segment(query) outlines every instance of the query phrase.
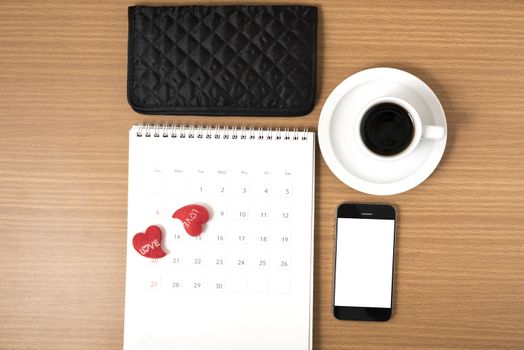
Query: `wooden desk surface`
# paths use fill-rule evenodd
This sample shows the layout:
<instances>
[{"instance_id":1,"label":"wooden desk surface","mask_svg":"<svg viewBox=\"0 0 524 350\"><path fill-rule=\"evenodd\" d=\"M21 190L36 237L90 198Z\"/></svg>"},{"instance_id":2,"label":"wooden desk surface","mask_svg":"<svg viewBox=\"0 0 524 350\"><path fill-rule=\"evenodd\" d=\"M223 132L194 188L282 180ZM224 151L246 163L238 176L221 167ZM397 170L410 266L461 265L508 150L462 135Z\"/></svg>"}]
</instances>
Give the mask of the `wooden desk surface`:
<instances>
[{"instance_id":1,"label":"wooden desk surface","mask_svg":"<svg viewBox=\"0 0 524 350\"><path fill-rule=\"evenodd\" d=\"M440 97L449 123L449 144L438 170L423 184L407 193L383 198L355 192L336 179L317 152L314 331L314 349L524 349L524 3L516 1L316 1L320 9L318 65L318 101L312 114L301 118L263 118L145 117L132 111L126 101L127 1L5 1L0 2L0 221L0 349L121 349L123 329L127 182L127 130L132 124L147 121L232 125L305 127L316 130L320 110L331 90L346 77L362 69L377 66L390 66L408 70L426 81ZM336 321L331 314L332 270L334 208L342 201L390 202L399 208L395 310L393 319L386 324Z\"/></svg>"}]
</instances>

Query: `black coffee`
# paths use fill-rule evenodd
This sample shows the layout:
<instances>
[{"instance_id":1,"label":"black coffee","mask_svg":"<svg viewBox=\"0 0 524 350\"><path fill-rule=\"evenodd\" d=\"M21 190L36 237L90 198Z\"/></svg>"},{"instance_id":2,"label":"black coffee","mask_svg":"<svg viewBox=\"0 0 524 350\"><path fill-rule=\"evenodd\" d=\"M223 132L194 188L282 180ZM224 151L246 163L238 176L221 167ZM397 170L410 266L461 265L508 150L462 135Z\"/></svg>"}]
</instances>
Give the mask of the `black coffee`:
<instances>
[{"instance_id":1,"label":"black coffee","mask_svg":"<svg viewBox=\"0 0 524 350\"><path fill-rule=\"evenodd\" d=\"M362 140L369 150L377 154L385 156L391 156L399 153L406 149L412 141L414 134L414 128L412 120L408 112L402 107L393 103L380 103L369 108L363 117L360 129Z\"/></svg>"}]
</instances>

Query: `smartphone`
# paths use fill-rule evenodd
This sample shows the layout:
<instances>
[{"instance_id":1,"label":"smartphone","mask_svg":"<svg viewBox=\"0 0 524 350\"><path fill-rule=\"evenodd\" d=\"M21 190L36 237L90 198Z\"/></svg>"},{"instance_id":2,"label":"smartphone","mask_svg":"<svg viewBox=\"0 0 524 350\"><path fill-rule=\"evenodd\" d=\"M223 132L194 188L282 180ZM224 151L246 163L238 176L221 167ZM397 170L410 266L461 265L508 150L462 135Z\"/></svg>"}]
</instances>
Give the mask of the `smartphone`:
<instances>
[{"instance_id":1,"label":"smartphone","mask_svg":"<svg viewBox=\"0 0 524 350\"><path fill-rule=\"evenodd\" d=\"M345 320L386 321L391 318L393 301L394 260L396 209L390 205L380 204L356 204L346 203L339 206L337 210L336 229L334 283L333 312L336 319Z\"/></svg>"}]
</instances>

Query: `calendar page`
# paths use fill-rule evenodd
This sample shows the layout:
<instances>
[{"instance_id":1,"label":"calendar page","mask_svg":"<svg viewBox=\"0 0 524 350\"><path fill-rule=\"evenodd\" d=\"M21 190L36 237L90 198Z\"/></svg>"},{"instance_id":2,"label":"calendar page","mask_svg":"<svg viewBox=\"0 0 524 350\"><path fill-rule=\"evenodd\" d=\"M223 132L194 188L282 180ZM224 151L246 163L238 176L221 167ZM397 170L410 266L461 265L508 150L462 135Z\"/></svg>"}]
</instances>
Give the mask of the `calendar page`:
<instances>
[{"instance_id":1,"label":"calendar page","mask_svg":"<svg viewBox=\"0 0 524 350\"><path fill-rule=\"evenodd\" d=\"M200 128L173 126L135 126L130 130L129 157L128 231L124 350L205 350L310 349L312 344L314 165L314 134L306 131ZM143 233L151 224L161 228L161 247L166 256L154 259L143 256L133 247L133 237L138 233ZM182 221L172 217L175 211L189 205L200 205L209 211L209 220L204 224L200 235L192 236L187 233Z\"/></svg>"}]
</instances>

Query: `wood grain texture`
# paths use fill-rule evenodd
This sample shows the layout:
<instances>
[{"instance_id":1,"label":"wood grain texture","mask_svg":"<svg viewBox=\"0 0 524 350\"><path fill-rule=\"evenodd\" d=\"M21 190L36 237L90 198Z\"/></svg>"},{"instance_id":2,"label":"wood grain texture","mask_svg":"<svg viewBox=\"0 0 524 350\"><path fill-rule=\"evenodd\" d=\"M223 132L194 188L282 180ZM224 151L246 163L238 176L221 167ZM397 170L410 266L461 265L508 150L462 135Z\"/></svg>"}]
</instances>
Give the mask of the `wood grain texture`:
<instances>
[{"instance_id":1,"label":"wood grain texture","mask_svg":"<svg viewBox=\"0 0 524 350\"><path fill-rule=\"evenodd\" d=\"M441 99L449 124L449 143L443 160L436 172L422 185L406 193L382 198L358 193L338 181L324 163L317 147L314 334L314 349L524 349L524 115L524 3L517 1L317 1L320 10L318 65L318 101L311 115L299 118L268 118L144 117L133 112L126 102L127 6L133 4L125 1L5 1L0 2L0 224L2 235L0 253L0 349L122 349L127 188L127 129L134 123L146 121L307 128L316 130L320 110L331 90L346 77L362 69L377 66L390 66L411 71L429 84ZM399 209L394 318L386 324L335 321L331 313L334 211L337 205L343 201L390 202Z\"/></svg>"}]
</instances>

